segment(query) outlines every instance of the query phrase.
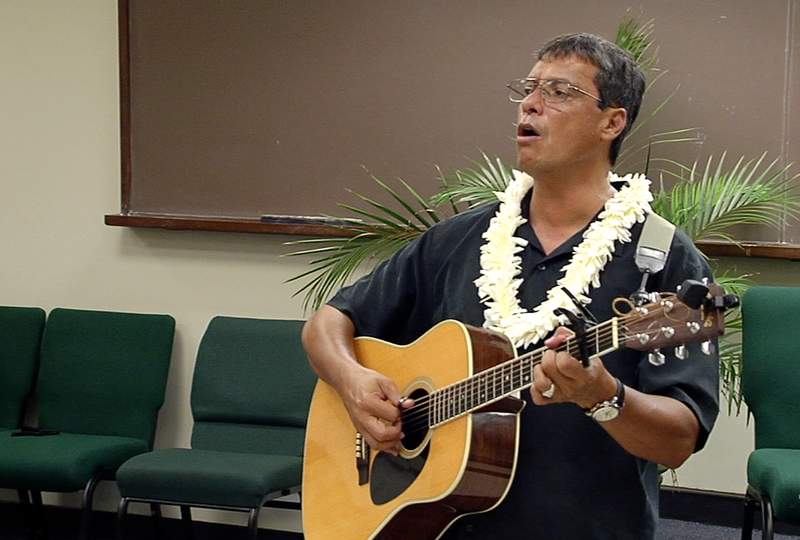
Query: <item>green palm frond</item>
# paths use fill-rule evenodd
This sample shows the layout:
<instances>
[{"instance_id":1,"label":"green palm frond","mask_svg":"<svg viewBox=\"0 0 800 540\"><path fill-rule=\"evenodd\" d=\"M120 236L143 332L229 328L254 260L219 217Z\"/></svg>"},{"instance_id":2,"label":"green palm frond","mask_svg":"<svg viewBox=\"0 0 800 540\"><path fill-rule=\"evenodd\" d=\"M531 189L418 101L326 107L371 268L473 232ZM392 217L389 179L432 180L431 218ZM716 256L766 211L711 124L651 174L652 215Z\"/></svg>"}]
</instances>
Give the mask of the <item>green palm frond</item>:
<instances>
[{"instance_id":1,"label":"green palm frond","mask_svg":"<svg viewBox=\"0 0 800 540\"><path fill-rule=\"evenodd\" d=\"M656 194L652 205L654 210L683 230L695 241L719 239L729 242L738 243L727 231L730 227L744 225L762 225L778 228L785 224L787 219L800 217L800 188L795 181L799 175L788 175L789 166L778 168L778 159L766 163L766 153L756 160L745 161L742 156L729 171L725 165L725 153L715 162L711 156L703 168L696 162L689 168L675 162L679 172L674 174L679 180L669 191L662 186ZM742 359L741 352L742 319L740 309L736 308L726 312L726 332L719 344L721 394L727 404L728 414L739 414L743 405L741 386ZM732 276L725 274L716 278L726 291L741 297L751 284L746 276Z\"/></svg>"},{"instance_id":2,"label":"green palm frond","mask_svg":"<svg viewBox=\"0 0 800 540\"><path fill-rule=\"evenodd\" d=\"M694 142L699 139L695 134L696 128L683 128L675 130L657 133L649 136L647 142L634 147L624 147L620 153L616 164L614 168L618 171L625 170L641 170L644 175L649 176L654 163L662 163L668 164L675 163L669 159L654 157L652 156L652 152L655 147L665 144L670 144L686 142ZM639 162L631 163L635 157L642 155L644 155Z\"/></svg>"},{"instance_id":3,"label":"green palm frond","mask_svg":"<svg viewBox=\"0 0 800 540\"><path fill-rule=\"evenodd\" d=\"M332 293L348 282L356 270L389 257L433 225L447 217L437 207L424 199L405 181L397 179L410 195L404 197L373 175L373 180L381 186L387 194L399 204L400 209L395 209L355 192L350 192L371 208L366 209L347 204L338 204L342 208L362 217L338 219L345 224L329 225L340 233L340 237L311 238L288 242L287 245L314 246L290 253L285 256L312 256L311 269L286 281L293 282L308 279L307 283L295 292L293 296L303 294L303 307L305 311L319 309Z\"/></svg>"},{"instance_id":4,"label":"green palm frond","mask_svg":"<svg viewBox=\"0 0 800 540\"><path fill-rule=\"evenodd\" d=\"M654 25L652 20L642 23L631 17L624 16L618 28L615 43L621 48L629 53L649 77L645 92L645 96L651 88L666 72L656 68L658 57L652 37ZM698 141L695 128L683 128L675 130L653 134L648 137L646 142L634 147L623 146L615 166L615 170L639 170L648 175L653 164L664 160L652 157L653 148L660 145ZM677 92L677 87L646 116L638 118L636 123L626 137L626 141L632 141L663 110ZM640 163L633 160L639 156Z\"/></svg>"},{"instance_id":5,"label":"green palm frond","mask_svg":"<svg viewBox=\"0 0 800 540\"><path fill-rule=\"evenodd\" d=\"M629 52L642 69L648 72L655 69L657 61L657 52L653 48L652 34L654 27L653 20L643 23L632 17L626 15L622 19L617 31L615 42L620 48Z\"/></svg>"},{"instance_id":6,"label":"green palm frond","mask_svg":"<svg viewBox=\"0 0 800 540\"><path fill-rule=\"evenodd\" d=\"M320 246L291 253L287 256L313 255L318 257L310 262L311 269L286 281L293 282L309 278L308 282L295 292L294 296L303 294L303 307L305 311L317 309L322 306L332 293L346 284L358 268L389 257L419 234L394 230L375 228L368 232L363 232L352 237L327 239L319 238L288 242L292 245L303 244Z\"/></svg>"},{"instance_id":7,"label":"green palm frond","mask_svg":"<svg viewBox=\"0 0 800 540\"><path fill-rule=\"evenodd\" d=\"M445 176L443 172L439 170L440 179L442 183L439 193L432 197L431 204L437 206L448 203L455 207L463 203L469 208L488 202L497 201L496 192L504 190L513 178L512 169L499 158L492 159L482 151L483 163L474 160L475 168L454 170L452 176Z\"/></svg>"},{"instance_id":8,"label":"green palm frond","mask_svg":"<svg viewBox=\"0 0 800 540\"><path fill-rule=\"evenodd\" d=\"M372 179L384 189L393 199L399 203L407 215L405 216L384 204L366 197L356 192L348 191L380 212L379 215L347 204L339 204L340 207L363 216L372 222L381 223L390 229L399 230L412 229L420 233L431 227L433 223L439 222L443 218L431 204L424 199L407 183L401 179L397 180L407 189L412 198L411 202L404 198L382 181L373 176ZM414 201L420 206L419 210L414 207Z\"/></svg>"},{"instance_id":9,"label":"green palm frond","mask_svg":"<svg viewBox=\"0 0 800 540\"><path fill-rule=\"evenodd\" d=\"M722 240L735 243L734 239L727 231L730 227L744 225L764 225L777 228L785 224L788 218L800 218L800 186L793 185L799 175L787 176L789 166L777 168L778 159L764 164L766 153L758 159L745 162L741 157L729 172L725 170L725 156L724 152L715 165L713 156L709 158L704 168L700 171L698 161L690 168L674 162L680 171L674 174L679 180L669 191L663 188L656 195L653 206L657 212L683 230L695 241L708 240Z\"/></svg>"}]
</instances>

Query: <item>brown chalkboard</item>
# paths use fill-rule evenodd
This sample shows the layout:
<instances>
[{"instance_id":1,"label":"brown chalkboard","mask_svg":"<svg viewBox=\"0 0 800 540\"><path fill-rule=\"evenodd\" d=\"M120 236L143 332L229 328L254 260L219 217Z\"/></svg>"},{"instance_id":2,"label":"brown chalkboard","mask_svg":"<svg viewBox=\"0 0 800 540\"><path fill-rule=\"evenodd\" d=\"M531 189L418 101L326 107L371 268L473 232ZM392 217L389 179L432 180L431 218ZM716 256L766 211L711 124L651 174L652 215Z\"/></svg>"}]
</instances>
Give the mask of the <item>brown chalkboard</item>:
<instances>
[{"instance_id":1,"label":"brown chalkboard","mask_svg":"<svg viewBox=\"0 0 800 540\"><path fill-rule=\"evenodd\" d=\"M791 162L793 154L791 119L799 108L788 108L796 93L786 50L796 39L786 19L794 0L755 4L748 0L713 2L651 0L640 2L642 10L630 13L628 1L591 2L584 0L406 0L397 3L386 0L119 0L122 161L122 200L120 214L106 217L107 224L299 233L318 216L344 214L337 202L355 203L348 189L373 197L383 197L371 175L390 182L400 176L426 196L438 187L437 168L469 167L482 151L514 163L514 105L506 100L505 83L528 72L536 49L551 36L585 30L614 39L618 24L625 14L653 22L665 74L645 101L646 110L677 89L670 105L648 129L654 131L696 126L702 129L702 140L669 156L687 162L726 150L733 156L757 157L765 151ZM743 81L772 81L775 99L754 101L752 86ZM300 217L288 223L260 224L262 215Z\"/></svg>"}]
</instances>

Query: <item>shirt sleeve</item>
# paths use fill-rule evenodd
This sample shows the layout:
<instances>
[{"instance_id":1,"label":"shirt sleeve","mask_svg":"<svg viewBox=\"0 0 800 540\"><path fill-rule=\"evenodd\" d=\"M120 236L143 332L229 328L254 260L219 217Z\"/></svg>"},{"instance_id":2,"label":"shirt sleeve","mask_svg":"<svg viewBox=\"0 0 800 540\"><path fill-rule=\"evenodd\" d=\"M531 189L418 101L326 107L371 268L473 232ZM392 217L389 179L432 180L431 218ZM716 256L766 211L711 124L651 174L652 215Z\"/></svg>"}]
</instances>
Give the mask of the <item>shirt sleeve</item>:
<instances>
[{"instance_id":1,"label":"shirt sleeve","mask_svg":"<svg viewBox=\"0 0 800 540\"><path fill-rule=\"evenodd\" d=\"M381 263L370 273L349 286L343 288L327 303L341 311L351 319L356 329L357 335L375 337L399 344L406 344L417 334L421 335L427 329L416 313L420 308L420 299L425 299L427 280L419 278L424 275L429 262L427 235L422 235Z\"/></svg>"}]
</instances>

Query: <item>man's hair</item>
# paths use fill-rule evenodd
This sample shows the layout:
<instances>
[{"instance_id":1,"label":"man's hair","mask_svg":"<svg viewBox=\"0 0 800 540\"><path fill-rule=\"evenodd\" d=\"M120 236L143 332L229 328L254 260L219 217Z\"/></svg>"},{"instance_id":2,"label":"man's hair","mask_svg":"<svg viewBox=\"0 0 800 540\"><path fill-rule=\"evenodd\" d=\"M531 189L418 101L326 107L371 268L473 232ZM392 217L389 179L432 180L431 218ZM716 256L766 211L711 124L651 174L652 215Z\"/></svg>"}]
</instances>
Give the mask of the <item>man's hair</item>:
<instances>
[{"instance_id":1,"label":"man's hair","mask_svg":"<svg viewBox=\"0 0 800 540\"><path fill-rule=\"evenodd\" d=\"M544 45L537 55L537 61L546 61L563 58L576 57L599 68L594 82L600 93L600 108L605 109L610 106L624 108L627 112L627 123L621 134L611 143L610 156L611 165L615 165L623 141L629 132L638 114L645 89L645 75L631 55L616 45L600 37L591 34L581 33L556 37Z\"/></svg>"}]
</instances>

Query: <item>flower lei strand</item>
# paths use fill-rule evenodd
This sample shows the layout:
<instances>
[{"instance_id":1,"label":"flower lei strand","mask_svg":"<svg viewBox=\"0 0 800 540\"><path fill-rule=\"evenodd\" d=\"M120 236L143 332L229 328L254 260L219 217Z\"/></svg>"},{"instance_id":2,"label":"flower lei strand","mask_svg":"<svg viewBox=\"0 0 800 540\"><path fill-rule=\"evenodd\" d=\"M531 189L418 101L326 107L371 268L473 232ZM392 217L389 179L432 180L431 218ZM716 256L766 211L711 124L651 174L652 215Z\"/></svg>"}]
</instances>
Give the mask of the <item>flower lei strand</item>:
<instances>
[{"instance_id":1,"label":"flower lei strand","mask_svg":"<svg viewBox=\"0 0 800 540\"><path fill-rule=\"evenodd\" d=\"M650 182L642 174L628 175L621 179L614 173L609 173L609 182L627 182L605 205L604 209L584 233L583 240L574 250L570 263L561 270L564 274L548 292L546 300L530 312L521 307L517 295L524 278L519 277L521 270L521 257L517 254L527 245L527 241L514 235L517 229L527 221L521 217L521 202L535 182L530 175L514 170L514 178L504 192L497 192L501 204L482 237L488 241L481 247L480 276L475 282L481 302L486 305L484 327L504 334L519 348L526 347L543 339L558 326L566 322L566 318L554 314L556 308L564 308L574 313L578 309L562 288L567 288L581 303L588 303L589 287L600 287L600 273L612 257L615 241L626 243L631 240L630 229L636 222L642 222L649 211L652 195L649 190Z\"/></svg>"}]
</instances>

